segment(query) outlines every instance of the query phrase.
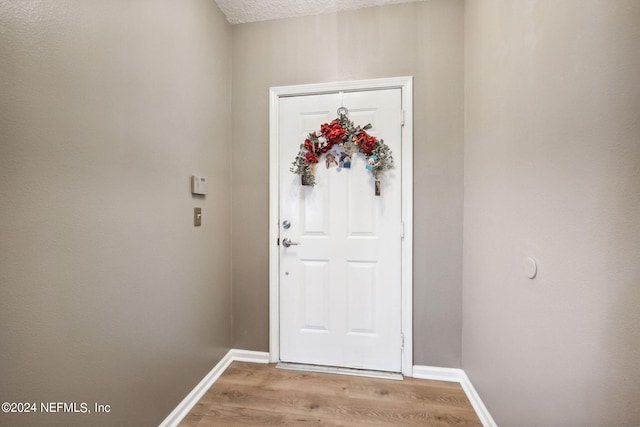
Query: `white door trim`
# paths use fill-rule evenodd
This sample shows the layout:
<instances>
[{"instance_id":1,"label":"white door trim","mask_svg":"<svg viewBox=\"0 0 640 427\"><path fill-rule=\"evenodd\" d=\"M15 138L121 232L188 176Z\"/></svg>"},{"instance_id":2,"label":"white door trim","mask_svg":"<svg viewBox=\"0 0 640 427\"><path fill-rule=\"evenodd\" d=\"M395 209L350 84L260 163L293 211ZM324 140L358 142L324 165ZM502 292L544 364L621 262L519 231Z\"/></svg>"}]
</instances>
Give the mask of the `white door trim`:
<instances>
[{"instance_id":1,"label":"white door trim","mask_svg":"<svg viewBox=\"0 0 640 427\"><path fill-rule=\"evenodd\" d=\"M284 97L318 94L401 88L403 117L404 125L402 129L402 220L404 224L404 237L402 243L402 331L404 338L404 346L402 354L402 373L407 376L413 376L413 353L412 344L413 340L412 307L413 284L412 280L413 242L413 104L413 77L402 77L314 84L274 87L270 88L270 127L269 138L270 142L269 153L270 170L269 177L269 277L269 343L270 363L280 362L279 349L280 324L279 299L279 248L277 244L280 230L279 223L279 173L281 166L289 169L290 165L279 165L279 98Z\"/></svg>"}]
</instances>

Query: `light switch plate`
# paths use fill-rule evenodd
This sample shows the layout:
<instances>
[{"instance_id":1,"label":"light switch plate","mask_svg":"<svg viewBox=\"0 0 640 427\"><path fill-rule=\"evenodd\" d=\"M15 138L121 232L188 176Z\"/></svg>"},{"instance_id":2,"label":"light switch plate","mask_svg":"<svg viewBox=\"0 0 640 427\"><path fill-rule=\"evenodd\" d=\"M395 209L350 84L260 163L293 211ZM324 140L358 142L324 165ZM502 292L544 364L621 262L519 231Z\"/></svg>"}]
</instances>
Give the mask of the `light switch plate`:
<instances>
[{"instance_id":1,"label":"light switch plate","mask_svg":"<svg viewBox=\"0 0 640 427\"><path fill-rule=\"evenodd\" d=\"M202 215L201 208L197 207L195 208L194 209L194 226L198 227L201 226L202 219Z\"/></svg>"}]
</instances>

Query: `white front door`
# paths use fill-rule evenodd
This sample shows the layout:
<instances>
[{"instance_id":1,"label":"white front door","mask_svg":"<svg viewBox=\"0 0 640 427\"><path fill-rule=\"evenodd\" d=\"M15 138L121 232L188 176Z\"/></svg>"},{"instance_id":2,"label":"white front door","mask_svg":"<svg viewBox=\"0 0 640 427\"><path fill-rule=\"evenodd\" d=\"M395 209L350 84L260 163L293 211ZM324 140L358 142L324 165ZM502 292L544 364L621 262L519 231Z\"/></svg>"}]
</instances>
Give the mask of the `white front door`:
<instances>
[{"instance_id":1,"label":"white front door","mask_svg":"<svg viewBox=\"0 0 640 427\"><path fill-rule=\"evenodd\" d=\"M401 89L382 89L368 91L285 97L279 98L279 186L280 245L279 250L280 316L280 361L399 372L402 368L401 278L402 256L401 119ZM326 166L324 155L316 167L316 187L301 186L300 176L290 173L289 168L307 135L337 117L337 109L342 106L348 109L349 119L361 126L372 123L370 134L384 140L393 152L395 168L382 175L380 196L375 196L374 179L366 167L366 158L360 153L354 154L350 169ZM300 245L284 247L281 241L286 238ZM288 228L282 225L287 220Z\"/></svg>"}]
</instances>

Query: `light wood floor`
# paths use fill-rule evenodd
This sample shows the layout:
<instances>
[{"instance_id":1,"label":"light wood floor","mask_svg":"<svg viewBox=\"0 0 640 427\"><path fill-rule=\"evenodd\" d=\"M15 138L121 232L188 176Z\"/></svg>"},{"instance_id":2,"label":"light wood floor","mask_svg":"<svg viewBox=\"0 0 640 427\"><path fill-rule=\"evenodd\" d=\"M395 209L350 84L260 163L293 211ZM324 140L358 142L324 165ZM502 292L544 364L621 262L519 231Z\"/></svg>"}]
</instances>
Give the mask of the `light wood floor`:
<instances>
[{"instance_id":1,"label":"light wood floor","mask_svg":"<svg viewBox=\"0 0 640 427\"><path fill-rule=\"evenodd\" d=\"M233 362L181 423L180 427L297 425L338 426L482 426L459 384L455 383L406 378L402 381L369 378L334 374L315 373L278 369L273 365Z\"/></svg>"}]
</instances>

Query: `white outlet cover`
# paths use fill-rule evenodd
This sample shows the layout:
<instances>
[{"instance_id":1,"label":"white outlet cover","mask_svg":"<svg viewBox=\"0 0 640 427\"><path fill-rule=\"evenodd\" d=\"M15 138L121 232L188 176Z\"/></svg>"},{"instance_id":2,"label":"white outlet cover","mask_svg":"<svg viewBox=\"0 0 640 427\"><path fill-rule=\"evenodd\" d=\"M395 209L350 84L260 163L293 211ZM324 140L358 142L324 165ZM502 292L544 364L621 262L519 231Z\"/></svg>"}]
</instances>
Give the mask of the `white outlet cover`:
<instances>
[{"instance_id":1,"label":"white outlet cover","mask_svg":"<svg viewBox=\"0 0 640 427\"><path fill-rule=\"evenodd\" d=\"M529 279L533 279L536 277L537 273L537 265L536 261L532 258L530 257L526 257L523 261L523 267L524 273Z\"/></svg>"}]
</instances>

